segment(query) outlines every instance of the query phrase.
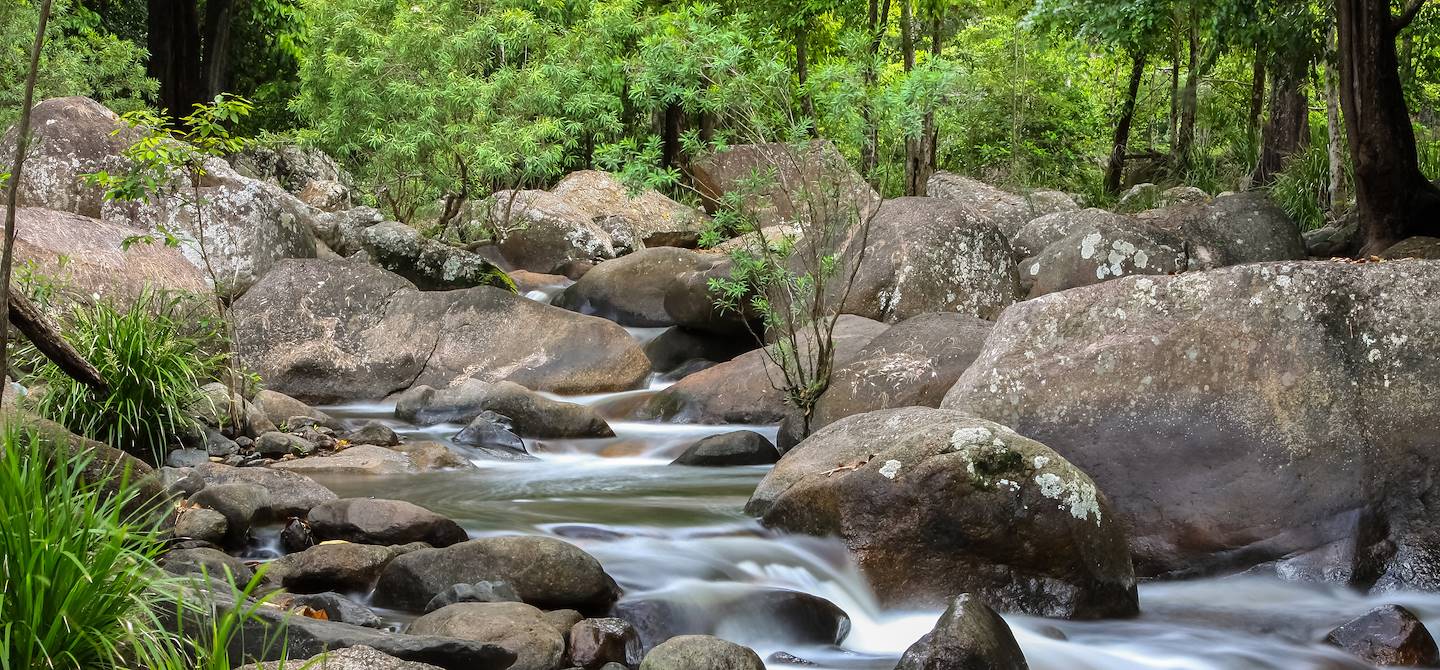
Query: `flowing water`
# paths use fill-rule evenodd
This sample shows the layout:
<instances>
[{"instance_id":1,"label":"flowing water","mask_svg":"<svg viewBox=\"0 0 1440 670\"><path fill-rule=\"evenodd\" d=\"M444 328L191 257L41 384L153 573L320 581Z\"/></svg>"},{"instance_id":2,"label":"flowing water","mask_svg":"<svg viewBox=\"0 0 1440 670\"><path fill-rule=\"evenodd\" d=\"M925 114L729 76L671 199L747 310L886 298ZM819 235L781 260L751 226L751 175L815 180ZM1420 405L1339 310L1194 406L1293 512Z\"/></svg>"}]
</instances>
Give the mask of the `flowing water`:
<instances>
[{"instance_id":1,"label":"flowing water","mask_svg":"<svg viewBox=\"0 0 1440 670\"><path fill-rule=\"evenodd\" d=\"M752 647L764 657L781 650L833 670L891 669L905 649L930 629L940 612L883 610L838 540L769 533L741 510L768 467L699 468L668 465L690 442L707 435L749 427L775 438L774 426L698 426L625 420L631 408L665 383L656 381L648 390L565 398L597 407L611 422L616 438L525 441L537 461L508 463L476 458L478 469L388 477L316 477L341 495L405 499L455 519L474 536L526 533L553 535L578 544L597 557L626 592L621 602L665 599L710 633ZM1091 670L1153 669L1198 670L1367 668L1365 664L1316 642L1332 627L1383 603L1403 603L1440 631L1440 595L1405 593L1370 596L1331 586L1290 583L1267 578L1240 577L1141 585L1141 617L1125 621L1076 622L1007 616L1031 667L1040 670ZM747 594L778 589L805 592L833 601L851 617L851 631L840 646L817 645L800 623L734 604ZM340 418L381 418L407 438L449 441L460 425L417 427L393 420L391 405L376 403L324 408ZM771 662L772 670L798 667Z\"/></svg>"}]
</instances>

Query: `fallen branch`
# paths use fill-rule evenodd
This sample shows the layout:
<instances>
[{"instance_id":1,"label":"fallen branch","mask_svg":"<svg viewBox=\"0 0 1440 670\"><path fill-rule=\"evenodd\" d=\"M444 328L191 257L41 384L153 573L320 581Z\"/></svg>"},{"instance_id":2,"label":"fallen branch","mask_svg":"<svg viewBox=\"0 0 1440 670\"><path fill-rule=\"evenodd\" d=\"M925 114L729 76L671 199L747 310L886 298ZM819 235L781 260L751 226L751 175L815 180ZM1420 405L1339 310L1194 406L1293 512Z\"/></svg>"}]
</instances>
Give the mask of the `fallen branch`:
<instances>
[{"instance_id":1,"label":"fallen branch","mask_svg":"<svg viewBox=\"0 0 1440 670\"><path fill-rule=\"evenodd\" d=\"M96 393L103 394L109 391L108 385L95 367L76 351L61 335L56 325L33 303L20 292L12 290L9 294L9 322L17 329L44 355L69 376L93 389Z\"/></svg>"}]
</instances>

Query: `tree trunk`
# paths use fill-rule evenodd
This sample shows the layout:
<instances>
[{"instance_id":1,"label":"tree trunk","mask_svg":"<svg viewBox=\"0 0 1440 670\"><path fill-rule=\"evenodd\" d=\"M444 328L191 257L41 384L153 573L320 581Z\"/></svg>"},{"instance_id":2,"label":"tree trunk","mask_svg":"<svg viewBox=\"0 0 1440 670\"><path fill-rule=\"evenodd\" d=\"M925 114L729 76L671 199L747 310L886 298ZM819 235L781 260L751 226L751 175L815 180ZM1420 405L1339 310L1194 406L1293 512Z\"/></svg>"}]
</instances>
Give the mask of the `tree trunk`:
<instances>
[{"instance_id":1,"label":"tree trunk","mask_svg":"<svg viewBox=\"0 0 1440 670\"><path fill-rule=\"evenodd\" d=\"M921 196L925 194L925 179L929 178L925 173L925 158L923 154L923 146L926 129L921 127L912 134L907 128L905 143L905 194L909 196ZM901 32L903 64L904 70L907 74L913 71L916 59L913 26L912 0L901 0Z\"/></svg>"},{"instance_id":2,"label":"tree trunk","mask_svg":"<svg viewBox=\"0 0 1440 670\"><path fill-rule=\"evenodd\" d=\"M148 0L148 44L150 55L147 74L159 82L157 102L161 108L176 116L188 115L196 104L206 100L204 74L201 65L201 41L195 0Z\"/></svg>"},{"instance_id":3,"label":"tree trunk","mask_svg":"<svg viewBox=\"0 0 1440 670\"><path fill-rule=\"evenodd\" d=\"M862 174L868 180L873 181L875 171L878 166L878 129L879 119L870 96L878 80L875 63L883 37L884 27L888 20L890 0L869 0L868 19L871 40L869 45L868 62L864 64L864 81L867 97L861 111L865 129L865 136L862 148Z\"/></svg>"},{"instance_id":4,"label":"tree trunk","mask_svg":"<svg viewBox=\"0 0 1440 670\"><path fill-rule=\"evenodd\" d=\"M226 91L229 85L228 70L230 40L234 0L206 0L205 5L206 13L203 38L203 58L205 93L207 99L212 99L221 93Z\"/></svg>"},{"instance_id":5,"label":"tree trunk","mask_svg":"<svg viewBox=\"0 0 1440 670\"><path fill-rule=\"evenodd\" d=\"M8 317L10 322L48 359L57 365L64 373L101 394L108 392L108 385L95 367L89 362L62 337L57 326L35 305L21 293L11 292L8 296Z\"/></svg>"},{"instance_id":6,"label":"tree trunk","mask_svg":"<svg viewBox=\"0 0 1440 670\"><path fill-rule=\"evenodd\" d=\"M1105 192L1113 195L1118 195L1122 181L1125 159L1139 88L1143 78L1146 64L1146 53L1142 50L1137 50L1133 55L1133 63L1126 95L1118 115L1111 154L1107 166L1104 181Z\"/></svg>"},{"instance_id":7,"label":"tree trunk","mask_svg":"<svg viewBox=\"0 0 1440 670\"><path fill-rule=\"evenodd\" d=\"M1415 137L1402 90L1395 47L1396 36L1418 9L1421 2L1413 0L1400 21L1392 17L1389 0L1337 0L1342 104L1348 143L1354 168L1356 205L1364 241L1361 254L1374 254L1407 237L1418 235L1440 236L1440 190L1426 180L1418 168Z\"/></svg>"},{"instance_id":8,"label":"tree trunk","mask_svg":"<svg viewBox=\"0 0 1440 670\"><path fill-rule=\"evenodd\" d=\"M1179 125L1179 83L1180 61L1178 36L1171 39L1171 50L1170 109L1168 130L1173 154L1178 141Z\"/></svg>"},{"instance_id":9,"label":"tree trunk","mask_svg":"<svg viewBox=\"0 0 1440 670\"><path fill-rule=\"evenodd\" d=\"M1198 99L1198 87L1200 79L1203 74L1199 58L1200 44L1196 18L1192 10L1188 32L1188 53L1186 82L1181 97L1180 122L1175 150L1176 172L1180 173L1188 169L1191 149L1194 141Z\"/></svg>"},{"instance_id":10,"label":"tree trunk","mask_svg":"<svg viewBox=\"0 0 1440 670\"><path fill-rule=\"evenodd\" d=\"M1345 165L1344 140L1340 104L1340 95L1339 74L1333 62L1327 62L1325 69L1325 92L1327 116L1327 135L1329 172L1328 191L1328 209L1333 219L1343 210L1348 199ZM1329 38L1330 48L1334 48L1335 35L1333 30Z\"/></svg>"},{"instance_id":11,"label":"tree trunk","mask_svg":"<svg viewBox=\"0 0 1440 670\"><path fill-rule=\"evenodd\" d=\"M1309 67L1286 64L1271 68L1270 114L1263 129L1261 155L1253 180L1253 185L1265 185L1271 183L1284 166L1285 160L1308 143L1308 101L1304 92L1305 72Z\"/></svg>"},{"instance_id":12,"label":"tree trunk","mask_svg":"<svg viewBox=\"0 0 1440 670\"><path fill-rule=\"evenodd\" d=\"M1263 108L1266 76L1265 57L1257 46L1252 71L1252 82L1247 127L1252 138L1258 137L1260 128L1259 122Z\"/></svg>"},{"instance_id":13,"label":"tree trunk","mask_svg":"<svg viewBox=\"0 0 1440 670\"><path fill-rule=\"evenodd\" d=\"M808 25L796 29L793 39L796 56L796 76L801 94L802 111L809 124L812 137L817 136L818 132L815 126L815 113L813 97L807 87L809 64L808 41Z\"/></svg>"},{"instance_id":14,"label":"tree trunk","mask_svg":"<svg viewBox=\"0 0 1440 670\"><path fill-rule=\"evenodd\" d=\"M684 116L680 103L670 103L664 109L662 121L662 163L665 168L677 167L681 154L680 140Z\"/></svg>"}]
</instances>

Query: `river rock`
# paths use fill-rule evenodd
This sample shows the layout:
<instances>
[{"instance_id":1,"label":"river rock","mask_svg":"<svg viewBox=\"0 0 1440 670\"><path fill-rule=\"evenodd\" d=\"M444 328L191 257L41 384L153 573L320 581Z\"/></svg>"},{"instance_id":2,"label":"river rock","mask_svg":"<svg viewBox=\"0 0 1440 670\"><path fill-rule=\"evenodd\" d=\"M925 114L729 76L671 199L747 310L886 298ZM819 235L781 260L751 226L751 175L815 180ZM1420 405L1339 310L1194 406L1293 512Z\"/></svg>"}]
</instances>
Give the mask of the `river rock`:
<instances>
[{"instance_id":1,"label":"river rock","mask_svg":"<svg viewBox=\"0 0 1440 670\"><path fill-rule=\"evenodd\" d=\"M1173 232L1136 219L1117 216L1109 219L1090 218L1071 224L1066 234L1048 245L1036 255L1022 260L1019 265L1022 286L1030 298L1128 275L1164 275L1184 271L1187 267L1186 241Z\"/></svg>"},{"instance_id":2,"label":"river rock","mask_svg":"<svg viewBox=\"0 0 1440 670\"><path fill-rule=\"evenodd\" d=\"M648 653L640 665L640 670L765 670L764 664L756 653L749 648L708 635L687 635L675 637L662 643Z\"/></svg>"},{"instance_id":3,"label":"river rock","mask_svg":"<svg viewBox=\"0 0 1440 670\"><path fill-rule=\"evenodd\" d=\"M468 539L468 534L454 521L414 504L405 501L368 498L347 498L328 502L311 509L308 518L312 532L318 540L342 540L359 543L383 545L397 545L415 542L425 542L435 547L446 547Z\"/></svg>"},{"instance_id":4,"label":"river rock","mask_svg":"<svg viewBox=\"0 0 1440 670\"><path fill-rule=\"evenodd\" d=\"M1177 234L1185 240L1188 270L1209 269L1256 262L1298 259L1306 259L1306 250L1298 224L1273 203L1265 193L1256 191L1222 196L1203 204L1168 207L1139 214L1136 218Z\"/></svg>"},{"instance_id":5,"label":"river rock","mask_svg":"<svg viewBox=\"0 0 1440 670\"><path fill-rule=\"evenodd\" d=\"M398 553L389 547L341 542L316 545L297 553L288 554L270 563L269 577L280 582L288 591L299 593L317 593L331 591L367 593L386 566Z\"/></svg>"},{"instance_id":6,"label":"river rock","mask_svg":"<svg viewBox=\"0 0 1440 670\"><path fill-rule=\"evenodd\" d=\"M371 609L339 593L333 592L323 592L315 594L291 594L286 598L282 598L280 604L284 605L287 600L290 607L308 607L325 613L329 621L333 621L371 628L383 628L385 624Z\"/></svg>"},{"instance_id":7,"label":"river rock","mask_svg":"<svg viewBox=\"0 0 1440 670\"><path fill-rule=\"evenodd\" d=\"M292 193L302 193L313 181L336 182L348 188L354 183L352 176L344 170L336 160L318 148L290 142L266 142L262 143L249 143L241 152L226 157L236 170L248 177L272 183Z\"/></svg>"},{"instance_id":8,"label":"river rock","mask_svg":"<svg viewBox=\"0 0 1440 670\"><path fill-rule=\"evenodd\" d=\"M594 618L579 621L568 631L568 657L572 664L584 670L602 670L608 663L618 663L626 667L635 667L642 659L642 650L638 633L627 621L617 618Z\"/></svg>"},{"instance_id":9,"label":"river rock","mask_svg":"<svg viewBox=\"0 0 1440 670\"><path fill-rule=\"evenodd\" d=\"M1379 666L1434 667L1440 664L1440 654L1435 641L1421 620L1411 610L1399 605L1385 605L1334 629L1325 637L1325 642L1340 648L1368 663Z\"/></svg>"},{"instance_id":10,"label":"river rock","mask_svg":"<svg viewBox=\"0 0 1440 670\"><path fill-rule=\"evenodd\" d=\"M908 197L886 200L869 224L868 232L856 230L844 244L842 265L828 286L839 295L864 242L864 256L842 308L844 312L891 323L926 312L956 312L991 320L1018 297L1019 285L1009 244L1001 230L964 205L939 198Z\"/></svg>"},{"instance_id":11,"label":"river rock","mask_svg":"<svg viewBox=\"0 0 1440 670\"><path fill-rule=\"evenodd\" d=\"M232 397L231 390L222 382L212 382L202 386L200 396L186 408L187 413L206 426L218 428L231 435L255 438L266 432L276 431L277 427L254 403L237 393Z\"/></svg>"},{"instance_id":12,"label":"river rock","mask_svg":"<svg viewBox=\"0 0 1440 670\"><path fill-rule=\"evenodd\" d=\"M273 458L277 458L289 455L300 456L306 456L314 453L317 447L314 443L297 435L275 431L270 431L261 435L255 440L254 449L260 455Z\"/></svg>"},{"instance_id":13,"label":"river rock","mask_svg":"<svg viewBox=\"0 0 1440 670\"><path fill-rule=\"evenodd\" d=\"M1320 228L1304 232L1302 236L1307 254L1312 257L1327 258L1358 255L1362 239L1358 214L1353 209L1338 221L1330 223Z\"/></svg>"},{"instance_id":14,"label":"river rock","mask_svg":"<svg viewBox=\"0 0 1440 670\"><path fill-rule=\"evenodd\" d=\"M477 467L466 457L440 442L425 440L411 440L393 447L394 450L403 453L409 457L414 468L421 472L442 470L461 469L473 470Z\"/></svg>"},{"instance_id":15,"label":"river rock","mask_svg":"<svg viewBox=\"0 0 1440 670\"><path fill-rule=\"evenodd\" d=\"M474 583L456 584L438 594L425 605L424 612L429 613L453 604L464 603L521 602L520 598L509 584L502 581L479 581Z\"/></svg>"},{"instance_id":16,"label":"river rock","mask_svg":"<svg viewBox=\"0 0 1440 670\"><path fill-rule=\"evenodd\" d=\"M1159 200L1162 207L1193 204L1202 204L1210 201L1210 195L1203 190L1192 186L1180 185L1166 189L1160 193Z\"/></svg>"},{"instance_id":17,"label":"river rock","mask_svg":"<svg viewBox=\"0 0 1440 670\"><path fill-rule=\"evenodd\" d=\"M391 447L398 445L401 440L397 433L383 422L376 420L369 420L357 427L344 433L344 439L352 444Z\"/></svg>"},{"instance_id":18,"label":"river rock","mask_svg":"<svg viewBox=\"0 0 1440 670\"><path fill-rule=\"evenodd\" d=\"M267 418L270 422L277 426L283 425L290 417L303 416L314 419L321 424L334 429L342 428L340 422L329 415L287 395L270 389L265 389L256 393L253 401L255 405Z\"/></svg>"},{"instance_id":19,"label":"river rock","mask_svg":"<svg viewBox=\"0 0 1440 670\"><path fill-rule=\"evenodd\" d=\"M866 344L845 364L837 366L832 375L829 387L816 404L811 421L811 431L848 416L880 409L908 406L938 407L948 390L979 354L993 323L972 316L950 313L931 313L908 318L880 333Z\"/></svg>"},{"instance_id":20,"label":"river rock","mask_svg":"<svg viewBox=\"0 0 1440 670\"><path fill-rule=\"evenodd\" d=\"M881 600L891 606L933 605L958 592L976 593L1004 611L1065 618L1097 618L1134 615L1137 611L1136 583L1121 522L1091 478L1044 445L1000 425L952 411L909 407L850 416L821 429L789 451L759 485L745 509L773 528L819 536L837 535L846 543Z\"/></svg>"},{"instance_id":21,"label":"river rock","mask_svg":"<svg viewBox=\"0 0 1440 670\"><path fill-rule=\"evenodd\" d=\"M995 611L970 594L961 594L950 601L948 608L931 631L906 650L895 670L1028 670L1028 664L1008 625Z\"/></svg>"},{"instance_id":22,"label":"river rock","mask_svg":"<svg viewBox=\"0 0 1440 670\"><path fill-rule=\"evenodd\" d=\"M616 603L611 615L629 621L639 634L643 649L648 651L668 639L681 635L719 635L729 631L743 630L778 644L818 645L822 646L839 644L848 636L851 626L850 618L843 610L828 600L803 592L770 588L735 588L695 585L679 593L658 592Z\"/></svg>"},{"instance_id":23,"label":"river rock","mask_svg":"<svg viewBox=\"0 0 1440 670\"><path fill-rule=\"evenodd\" d=\"M222 512L205 508L191 508L183 510L177 515L175 525L172 531L174 537L220 545L224 542L228 529L228 520Z\"/></svg>"},{"instance_id":24,"label":"river rock","mask_svg":"<svg viewBox=\"0 0 1440 670\"><path fill-rule=\"evenodd\" d=\"M511 585L524 602L549 609L570 607L584 611L604 611L619 596L619 588L594 558L574 545L557 539L537 536L482 537L440 549L424 549L401 556L388 566L377 587L375 599L379 604L415 611L421 610L438 594L456 584L484 581L504 581Z\"/></svg>"},{"instance_id":25,"label":"river rock","mask_svg":"<svg viewBox=\"0 0 1440 670\"><path fill-rule=\"evenodd\" d=\"M1126 219L1123 215L1096 208L1060 211L1035 218L1025 224L1009 239L1017 263L1024 259L1038 255L1052 244L1065 238L1078 228L1097 228L1101 226L1121 226Z\"/></svg>"},{"instance_id":26,"label":"river rock","mask_svg":"<svg viewBox=\"0 0 1440 670\"><path fill-rule=\"evenodd\" d=\"M522 438L513 431L512 424L508 418L491 411L484 411L474 418L458 433L451 439L454 443L478 449L486 455L499 460L537 460L529 455Z\"/></svg>"},{"instance_id":27,"label":"river rock","mask_svg":"<svg viewBox=\"0 0 1440 670\"><path fill-rule=\"evenodd\" d=\"M515 654L517 658L509 670L559 670L565 650L564 634L546 620L542 611L530 605L515 602L473 603L468 602L449 605L417 618L411 625L409 631L413 634L445 636L494 644Z\"/></svg>"},{"instance_id":28,"label":"river rock","mask_svg":"<svg viewBox=\"0 0 1440 670\"><path fill-rule=\"evenodd\" d=\"M665 298L670 285L681 273L703 271L713 263L713 257L690 250L670 247L658 247L651 249L643 249L617 259L601 262L558 296L552 304L569 310L609 319L625 326L648 327L671 326L674 322L665 309Z\"/></svg>"},{"instance_id":29,"label":"river rock","mask_svg":"<svg viewBox=\"0 0 1440 670\"><path fill-rule=\"evenodd\" d=\"M738 355L757 348L758 344L753 337L721 336L676 326L667 329L644 345L644 351L651 362L652 368L658 372L669 372L699 363L701 368L731 360Z\"/></svg>"},{"instance_id":30,"label":"river rock","mask_svg":"<svg viewBox=\"0 0 1440 670\"><path fill-rule=\"evenodd\" d=\"M536 303L501 289L482 287L442 292L421 292L401 277L354 260L330 261L286 260L233 305L239 323L237 349L242 359L274 389L308 402L371 400L417 385L449 385L471 377L491 381L510 380L532 388L565 394L629 389L641 384L650 371L648 361L633 338L616 324Z\"/></svg>"},{"instance_id":31,"label":"river rock","mask_svg":"<svg viewBox=\"0 0 1440 670\"><path fill-rule=\"evenodd\" d=\"M670 322L695 331L714 334L726 337L755 339L753 334L763 329L759 317L745 304L736 310L726 309L716 304L715 297L710 288L711 280L732 278L733 261L726 256L712 259L708 266L695 270L678 274L666 289L663 305Z\"/></svg>"},{"instance_id":32,"label":"river rock","mask_svg":"<svg viewBox=\"0 0 1440 670\"><path fill-rule=\"evenodd\" d=\"M807 146L780 143L733 145L692 162L688 169L697 189L712 210L729 194L742 199L747 212L761 228L790 222L799 223L802 227L822 224L808 220L807 211L832 212L839 216L852 216L857 212L867 214L880 204L880 197L828 140L813 140ZM749 184L758 170L759 174L773 174L773 179L767 184Z\"/></svg>"},{"instance_id":33,"label":"river rock","mask_svg":"<svg viewBox=\"0 0 1440 670\"><path fill-rule=\"evenodd\" d=\"M949 392L942 406L1000 422L1055 449L1095 479L1129 528L1138 572L1144 575L1191 575L1233 570L1269 562L1286 576L1392 587L1440 588L1440 566L1430 504L1422 484L1440 465L1428 445L1440 443L1440 336L1433 324L1440 322L1440 261L1353 264L1323 261L1256 264L1164 277L1129 277L1021 303L1002 315L980 356Z\"/></svg>"},{"instance_id":34,"label":"river rock","mask_svg":"<svg viewBox=\"0 0 1440 670\"><path fill-rule=\"evenodd\" d=\"M133 228L92 218L69 212L35 207L19 208L16 214L15 261L17 268L29 264L33 272L58 281L59 297L77 298L88 302L96 295L123 303L133 301L147 287L160 291L206 295L210 291L200 271L187 260L179 249L159 244L135 244L126 249L125 240L139 233Z\"/></svg>"},{"instance_id":35,"label":"river rock","mask_svg":"<svg viewBox=\"0 0 1440 670\"><path fill-rule=\"evenodd\" d=\"M225 544L234 547L243 546L253 525L274 519L277 515L269 509L270 495L266 489L253 483L234 482L208 484L189 499L191 504L222 514L226 523Z\"/></svg>"},{"instance_id":36,"label":"river rock","mask_svg":"<svg viewBox=\"0 0 1440 670\"><path fill-rule=\"evenodd\" d=\"M1410 258L1419 259L1440 260L1440 238L1420 236L1416 236L1400 241L1380 253L1381 258L1391 260Z\"/></svg>"},{"instance_id":37,"label":"river rock","mask_svg":"<svg viewBox=\"0 0 1440 670\"><path fill-rule=\"evenodd\" d=\"M397 397L395 413L398 418L426 425L437 423L460 423L472 421L488 410L508 419L516 433L527 437L548 438L611 437L615 433L592 407L550 399L512 382L488 383L471 378L449 387L438 389L423 385L414 387Z\"/></svg>"},{"instance_id":38,"label":"river rock","mask_svg":"<svg viewBox=\"0 0 1440 670\"><path fill-rule=\"evenodd\" d=\"M533 190L517 191L504 190L497 192L477 209L489 226L496 231L497 247L507 261L516 268L543 273L552 273L568 261L597 261L617 257L616 241L606 229L595 223L590 215L558 195L544 191Z\"/></svg>"},{"instance_id":39,"label":"river rock","mask_svg":"<svg viewBox=\"0 0 1440 670\"><path fill-rule=\"evenodd\" d=\"M713 435L700 439L689 447L677 458L673 461L672 465L709 466L732 466L773 464L779 459L780 455L774 444L765 436L753 431L744 430Z\"/></svg>"},{"instance_id":40,"label":"river rock","mask_svg":"<svg viewBox=\"0 0 1440 670\"><path fill-rule=\"evenodd\" d=\"M585 213L615 238L641 241L644 246L686 246L675 242L695 241L708 224L708 219L702 212L673 200L649 187L633 194L630 188L609 173L591 170L581 170L569 174L549 191L571 206Z\"/></svg>"},{"instance_id":41,"label":"river rock","mask_svg":"<svg viewBox=\"0 0 1440 670\"><path fill-rule=\"evenodd\" d=\"M165 464L170 467L181 468L188 468L209 462L210 453L205 449L177 449L170 452L166 455Z\"/></svg>"},{"instance_id":42,"label":"river rock","mask_svg":"<svg viewBox=\"0 0 1440 670\"><path fill-rule=\"evenodd\" d=\"M1024 225L1035 218L1055 212L1078 209L1077 205L1068 195L1055 191L1037 191L1027 196L1012 194L974 179L942 171L933 174L926 183L926 193L931 197L955 202L979 214L983 221L998 227L1007 237L1012 236Z\"/></svg>"},{"instance_id":43,"label":"river rock","mask_svg":"<svg viewBox=\"0 0 1440 670\"><path fill-rule=\"evenodd\" d=\"M1161 201L1162 189L1158 185L1148 182L1143 182L1132 185L1118 198L1116 205L1117 211L1135 213L1164 206Z\"/></svg>"},{"instance_id":44,"label":"river rock","mask_svg":"<svg viewBox=\"0 0 1440 670\"><path fill-rule=\"evenodd\" d=\"M208 487L220 484L238 483L251 484L264 489L265 499L261 517L265 521L277 521L290 517L303 516L313 507L337 498L333 492L301 474L257 467L234 467L216 463L207 463L194 469L204 479Z\"/></svg>"},{"instance_id":45,"label":"river rock","mask_svg":"<svg viewBox=\"0 0 1440 670\"><path fill-rule=\"evenodd\" d=\"M795 412L785 403L783 393L773 387L772 380L782 380L781 372L768 358L764 350L755 350L741 355L730 361L689 375L678 382L654 395L638 412L641 418L687 423L722 424L726 423L755 424L776 424ZM848 364L863 347L888 328L885 324L866 318L846 314L839 317L833 333L834 361L836 366Z\"/></svg>"},{"instance_id":46,"label":"river rock","mask_svg":"<svg viewBox=\"0 0 1440 670\"><path fill-rule=\"evenodd\" d=\"M438 666L422 663L402 660L381 652L371 647L360 645L358 646L339 648L303 661L275 661L241 666L236 670L285 670L297 667L321 670L441 670Z\"/></svg>"},{"instance_id":47,"label":"river rock","mask_svg":"<svg viewBox=\"0 0 1440 670\"><path fill-rule=\"evenodd\" d=\"M254 575L253 571L241 560L216 549L208 548L174 549L167 554L162 562L162 566L165 571L175 575L202 575L207 579L214 578L242 586L250 582Z\"/></svg>"},{"instance_id":48,"label":"river rock","mask_svg":"<svg viewBox=\"0 0 1440 670\"><path fill-rule=\"evenodd\" d=\"M425 237L408 225L393 221L386 221L364 228L362 235L363 248L376 264L409 280L422 290L443 290L487 286L513 292L517 289L514 284L501 268L482 256L435 239Z\"/></svg>"},{"instance_id":49,"label":"river rock","mask_svg":"<svg viewBox=\"0 0 1440 670\"><path fill-rule=\"evenodd\" d=\"M333 454L316 456L272 463L269 468L307 475L384 475L405 474L442 468L436 467L422 468L408 455L400 451L373 445L355 445Z\"/></svg>"}]
</instances>

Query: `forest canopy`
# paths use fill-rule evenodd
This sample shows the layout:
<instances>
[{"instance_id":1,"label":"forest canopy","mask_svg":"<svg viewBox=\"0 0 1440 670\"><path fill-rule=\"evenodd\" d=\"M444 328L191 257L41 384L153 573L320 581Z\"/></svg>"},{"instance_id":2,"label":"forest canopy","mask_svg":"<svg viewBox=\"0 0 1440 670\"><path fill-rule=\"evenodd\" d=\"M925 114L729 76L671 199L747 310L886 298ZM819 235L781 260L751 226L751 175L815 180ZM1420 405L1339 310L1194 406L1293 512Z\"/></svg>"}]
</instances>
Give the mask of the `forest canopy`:
<instances>
[{"instance_id":1,"label":"forest canopy","mask_svg":"<svg viewBox=\"0 0 1440 670\"><path fill-rule=\"evenodd\" d=\"M810 0L643 2L636 0L250 0L64 0L56 5L39 86L40 96L88 95L119 111L150 105L179 115L223 93L244 97L256 105L243 133L316 144L363 178L368 195L386 215L410 223L445 223L463 203L509 187L547 187L574 169L601 168L687 198L686 165L700 154L729 143L813 136L830 140L884 195L923 194L927 175L943 169L1014 189L1057 188L1104 206L1134 183L1185 184L1213 193L1265 186L1287 211L1311 229L1342 216L1375 180L1356 179L1346 123L1405 125L1414 138L1415 165L1397 170L1440 178L1440 13L1424 3L1124 0L860 0L824 4ZM1360 31L1364 12L1386 12L1385 37L1393 41L1398 117L1375 121L1343 115L1344 15ZM37 7L14 1L0 11L0 34L16 65L33 35ZM3 68L6 123L17 116L20 67Z\"/></svg>"}]
</instances>

